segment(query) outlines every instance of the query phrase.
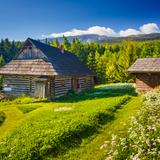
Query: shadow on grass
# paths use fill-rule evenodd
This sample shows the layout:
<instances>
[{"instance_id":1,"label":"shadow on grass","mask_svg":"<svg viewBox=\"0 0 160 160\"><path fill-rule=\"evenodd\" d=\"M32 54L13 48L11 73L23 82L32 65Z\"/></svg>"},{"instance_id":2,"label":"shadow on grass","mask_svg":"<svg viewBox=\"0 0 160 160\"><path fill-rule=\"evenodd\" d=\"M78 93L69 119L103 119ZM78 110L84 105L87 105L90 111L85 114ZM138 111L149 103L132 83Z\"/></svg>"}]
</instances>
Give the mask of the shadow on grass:
<instances>
[{"instance_id":1,"label":"shadow on grass","mask_svg":"<svg viewBox=\"0 0 160 160\"><path fill-rule=\"evenodd\" d=\"M76 130L72 132L69 132L69 135L65 136L67 135L64 136L64 140L62 137L61 140L63 142L61 146L60 144L60 148L54 148L55 153L54 151L53 153L53 148L51 148L51 150L49 154L53 157L52 158L58 157L58 156L66 153L70 148L79 147L81 144L83 139L85 139L89 137L92 138L101 132L101 130L102 126L106 124L115 120L115 113L117 109L119 109L129 101L127 100L130 100L129 96L127 99L125 99L118 104L113 107L113 109L102 111L104 112L92 113L90 119L91 124L90 122L88 125L84 125L82 124L77 125ZM63 133L65 134L67 133Z\"/></svg>"},{"instance_id":2,"label":"shadow on grass","mask_svg":"<svg viewBox=\"0 0 160 160\"><path fill-rule=\"evenodd\" d=\"M84 91L78 94L66 95L68 96L61 97L56 100L58 102L70 103L83 101L86 100L91 100L105 98L121 96L127 95L132 96L137 96L137 92L136 94L135 89L133 86L128 86L124 88L123 87L121 88L96 88L89 91Z\"/></svg>"}]
</instances>

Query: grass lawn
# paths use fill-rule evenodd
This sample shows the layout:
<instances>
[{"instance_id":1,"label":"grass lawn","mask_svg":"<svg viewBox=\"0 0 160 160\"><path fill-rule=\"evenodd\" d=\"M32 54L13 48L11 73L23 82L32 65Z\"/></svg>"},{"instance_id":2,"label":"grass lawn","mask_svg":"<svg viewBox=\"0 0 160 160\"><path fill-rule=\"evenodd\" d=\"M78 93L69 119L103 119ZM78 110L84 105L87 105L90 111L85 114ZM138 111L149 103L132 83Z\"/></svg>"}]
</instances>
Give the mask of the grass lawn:
<instances>
[{"instance_id":1,"label":"grass lawn","mask_svg":"<svg viewBox=\"0 0 160 160\"><path fill-rule=\"evenodd\" d=\"M39 101L29 98L20 98L14 101L8 102L0 102L0 111L5 112L6 118L0 129L1 144L0 149L0 159L8 159L8 155L12 159L85 159L100 159L104 157L106 149L100 149L104 142L110 139L113 133L125 134L125 128L131 116L135 114L137 109L140 107L140 97L135 94L133 87L127 84L118 84L118 86L114 84L115 85L102 85L97 87L91 91L81 93L78 95L72 95L68 97L63 97L54 102Z\"/></svg>"},{"instance_id":2,"label":"grass lawn","mask_svg":"<svg viewBox=\"0 0 160 160\"><path fill-rule=\"evenodd\" d=\"M67 153L56 158L56 160L60 160L64 159L72 160L76 159L83 160L98 160L105 159L106 155L106 153L110 148L109 146L105 145L104 146L105 142L110 141L113 134L115 135L121 136L125 134L126 132L127 126L130 122L131 117L134 116L141 105L141 98L139 95L138 97L134 97L126 104L121 107L115 114L114 120L108 123L101 128L101 130L99 130L99 133L90 138L84 140L79 147L71 149Z\"/></svg>"},{"instance_id":3,"label":"grass lawn","mask_svg":"<svg viewBox=\"0 0 160 160\"><path fill-rule=\"evenodd\" d=\"M14 106L9 106L11 105L7 106L0 107L0 111L1 111L5 112L6 116L6 118L4 122L0 128L0 138L1 138L11 131L18 123L23 117L24 119L24 117L23 113L19 110L18 110L16 106L12 105Z\"/></svg>"}]
</instances>

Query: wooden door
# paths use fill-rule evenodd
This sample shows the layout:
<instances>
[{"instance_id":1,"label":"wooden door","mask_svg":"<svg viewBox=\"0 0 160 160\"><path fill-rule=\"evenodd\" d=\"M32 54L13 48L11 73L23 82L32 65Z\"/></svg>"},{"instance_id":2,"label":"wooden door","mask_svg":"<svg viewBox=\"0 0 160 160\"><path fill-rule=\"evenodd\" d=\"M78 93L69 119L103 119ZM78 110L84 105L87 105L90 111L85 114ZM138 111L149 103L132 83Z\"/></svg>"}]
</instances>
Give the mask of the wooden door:
<instances>
[{"instance_id":1,"label":"wooden door","mask_svg":"<svg viewBox=\"0 0 160 160\"><path fill-rule=\"evenodd\" d=\"M45 82L41 81L37 81L36 83L35 81L35 95L34 93L35 97L40 98L45 98L46 96L45 92L46 94L46 87Z\"/></svg>"},{"instance_id":2,"label":"wooden door","mask_svg":"<svg viewBox=\"0 0 160 160\"><path fill-rule=\"evenodd\" d=\"M72 88L76 93L79 89L79 83L77 78L73 78L72 81Z\"/></svg>"}]
</instances>

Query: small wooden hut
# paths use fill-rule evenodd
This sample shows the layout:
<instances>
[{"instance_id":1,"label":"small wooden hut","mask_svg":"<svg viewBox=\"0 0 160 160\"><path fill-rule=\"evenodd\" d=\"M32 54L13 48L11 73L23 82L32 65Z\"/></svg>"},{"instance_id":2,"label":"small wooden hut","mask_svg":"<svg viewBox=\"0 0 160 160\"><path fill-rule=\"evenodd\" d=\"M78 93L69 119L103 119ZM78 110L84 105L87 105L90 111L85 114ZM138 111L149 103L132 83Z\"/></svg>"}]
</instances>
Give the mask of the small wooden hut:
<instances>
[{"instance_id":1,"label":"small wooden hut","mask_svg":"<svg viewBox=\"0 0 160 160\"><path fill-rule=\"evenodd\" d=\"M24 94L36 97L47 98L54 98L62 96L67 94L71 90L78 92L92 88L94 85L94 74L79 60L75 54L68 52L58 48L53 47L35 40L28 38L25 42L22 48L15 58L7 64L0 68L0 75L3 75L4 78L3 89L6 94L11 95L18 96Z\"/></svg>"},{"instance_id":2,"label":"small wooden hut","mask_svg":"<svg viewBox=\"0 0 160 160\"><path fill-rule=\"evenodd\" d=\"M128 70L129 73L136 75L136 88L138 92L141 92L148 91L155 88L160 88L160 58L141 58L137 60Z\"/></svg>"}]
</instances>

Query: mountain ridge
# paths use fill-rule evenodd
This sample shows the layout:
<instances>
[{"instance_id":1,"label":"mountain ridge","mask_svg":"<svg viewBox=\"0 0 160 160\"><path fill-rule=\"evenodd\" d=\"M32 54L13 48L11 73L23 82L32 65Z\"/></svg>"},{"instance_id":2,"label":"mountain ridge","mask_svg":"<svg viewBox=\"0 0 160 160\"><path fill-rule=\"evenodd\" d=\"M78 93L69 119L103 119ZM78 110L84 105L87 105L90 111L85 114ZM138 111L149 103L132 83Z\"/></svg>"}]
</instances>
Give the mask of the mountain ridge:
<instances>
[{"instance_id":1,"label":"mountain ridge","mask_svg":"<svg viewBox=\"0 0 160 160\"><path fill-rule=\"evenodd\" d=\"M74 36L68 36L67 38L69 41L70 43L74 38L78 38L80 40L78 41L92 43L92 42L103 43L107 42L110 43L118 43L122 41L127 39L131 39L137 41L155 40L159 40L160 38L160 33L151 33L149 34L145 34L133 35L125 37L109 37L104 35L104 36L99 35L95 34L90 34ZM55 38L48 38L40 40L43 42L47 42L46 41L48 42L55 41L57 38L60 43L64 42L63 41L63 37L59 37Z\"/></svg>"}]
</instances>

